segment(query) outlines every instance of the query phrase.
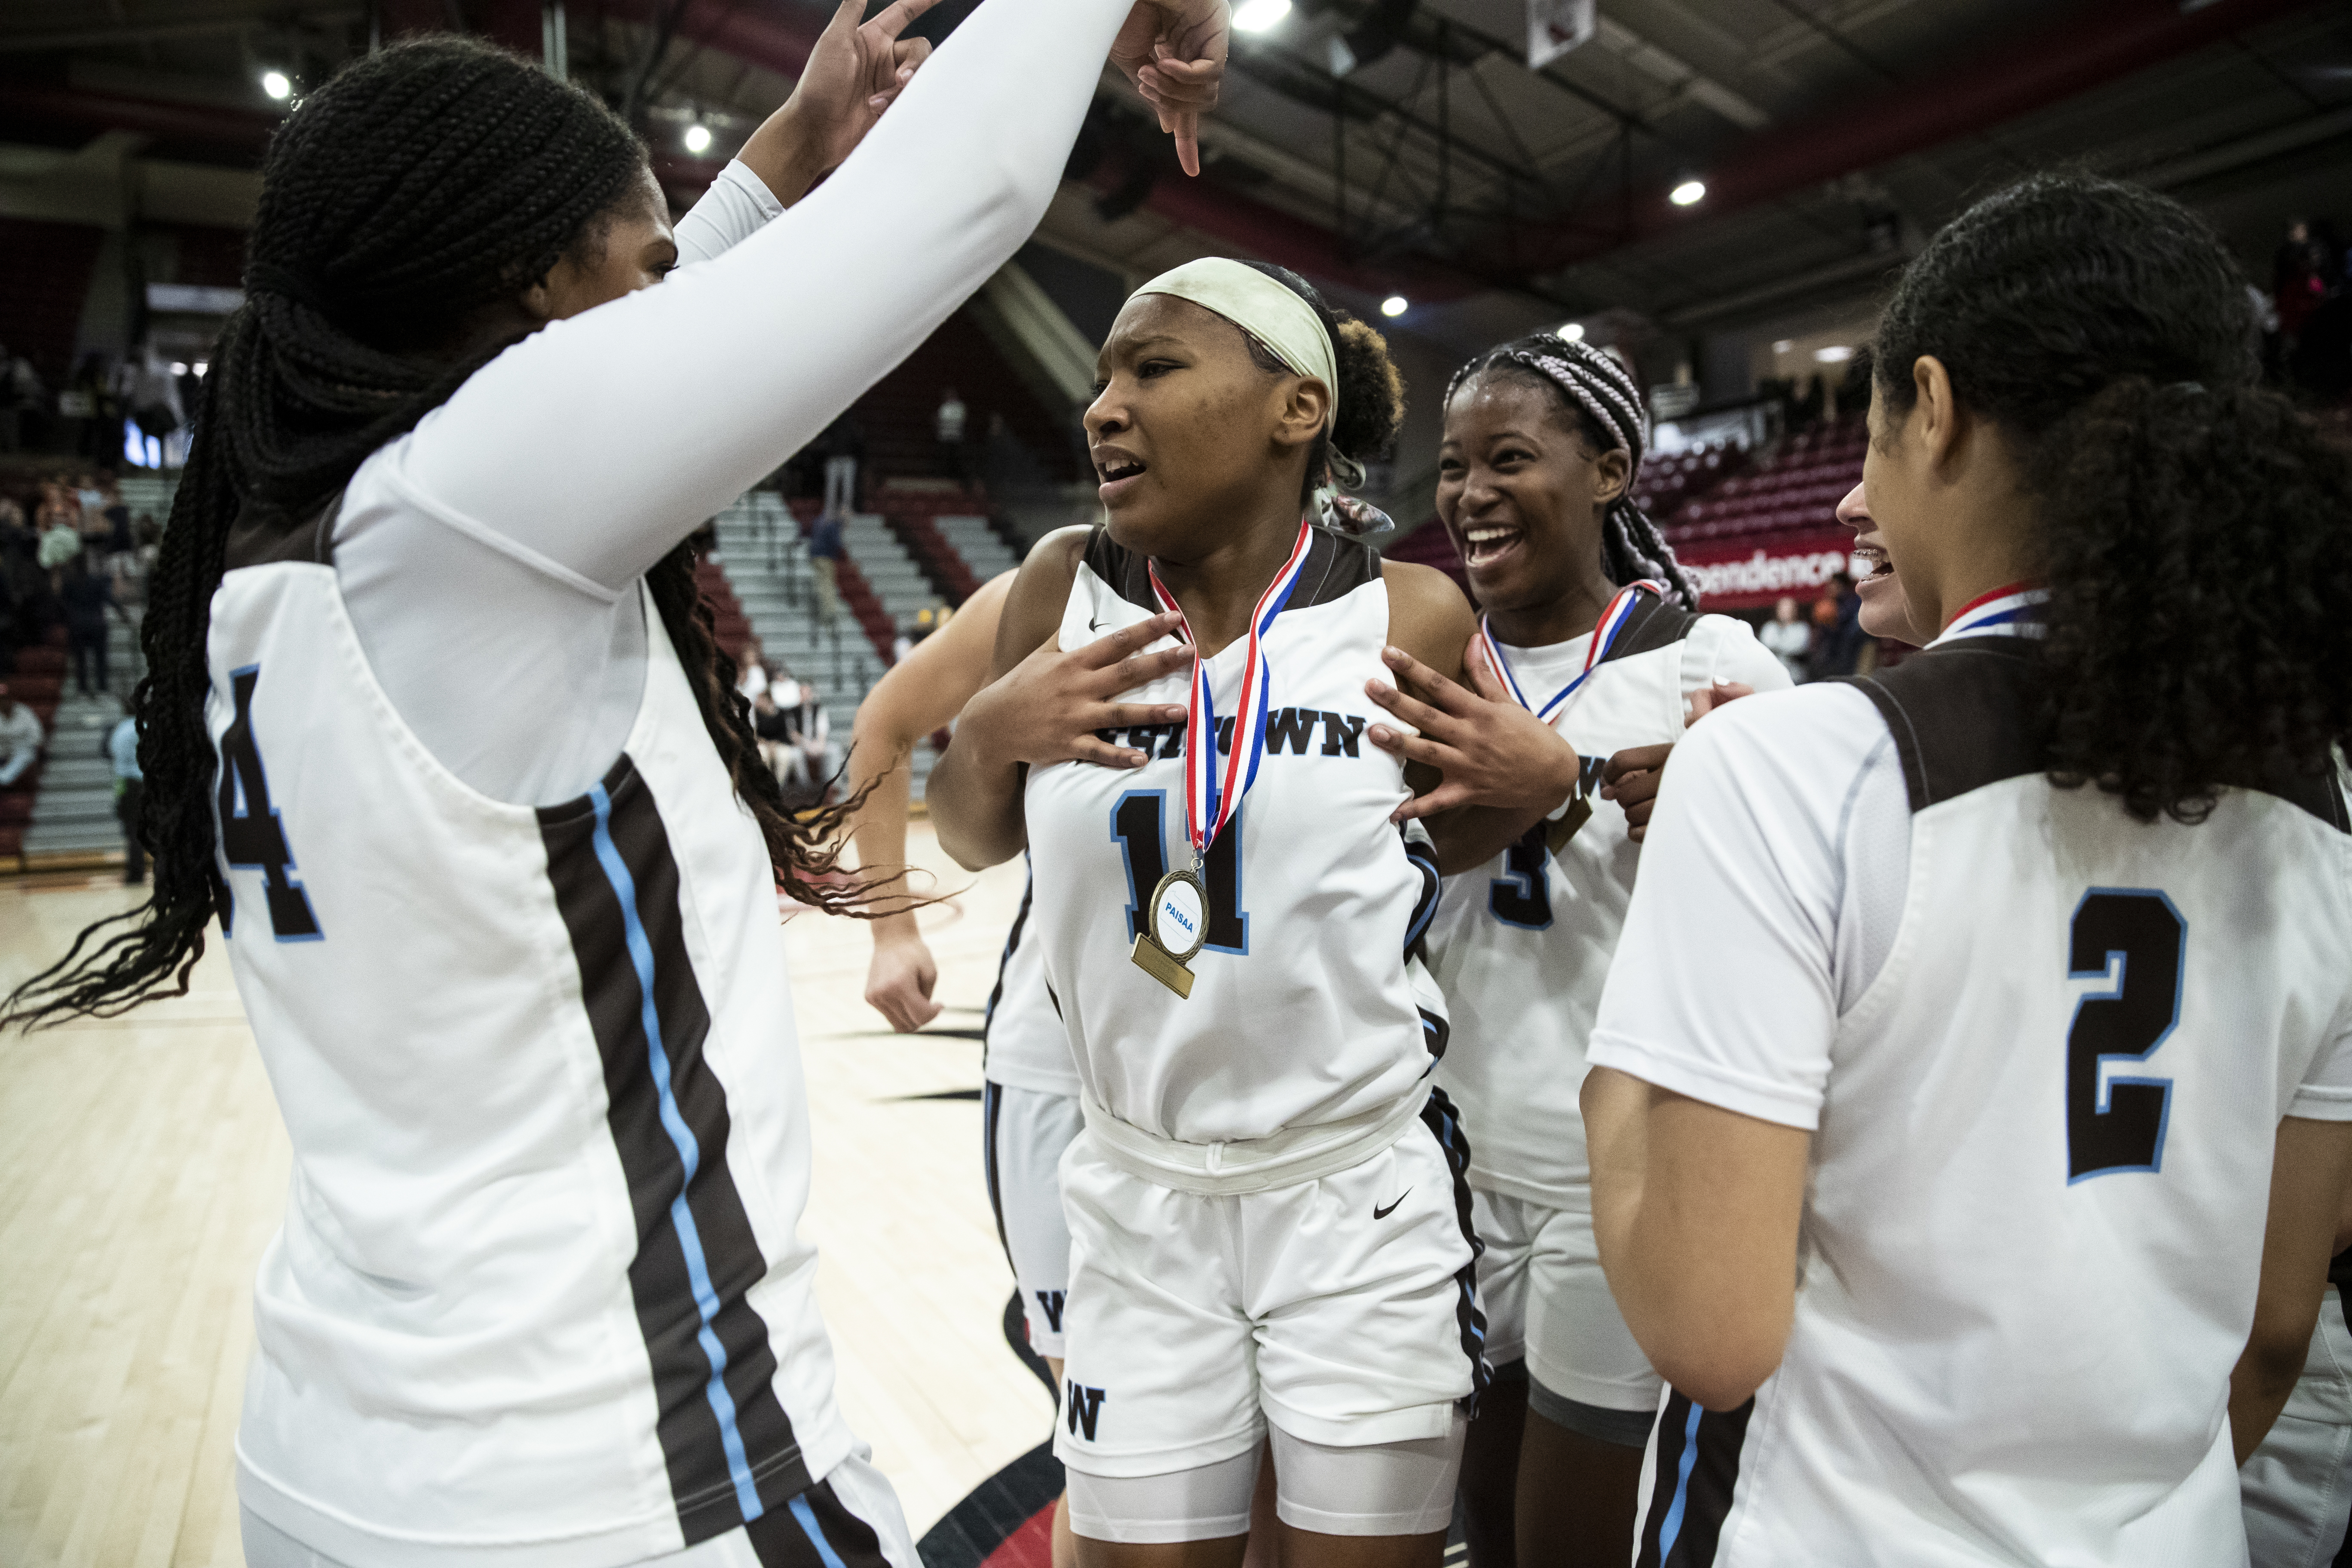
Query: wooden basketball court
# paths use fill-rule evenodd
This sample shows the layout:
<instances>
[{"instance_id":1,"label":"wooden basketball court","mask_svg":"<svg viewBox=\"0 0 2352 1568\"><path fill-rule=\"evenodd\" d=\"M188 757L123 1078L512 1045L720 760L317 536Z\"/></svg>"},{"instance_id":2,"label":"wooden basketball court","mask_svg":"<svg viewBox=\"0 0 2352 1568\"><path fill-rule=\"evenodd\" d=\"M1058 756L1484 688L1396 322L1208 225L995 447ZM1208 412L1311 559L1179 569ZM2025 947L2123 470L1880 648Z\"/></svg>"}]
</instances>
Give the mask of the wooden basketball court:
<instances>
[{"instance_id":1,"label":"wooden basketball court","mask_svg":"<svg viewBox=\"0 0 2352 1568\"><path fill-rule=\"evenodd\" d=\"M251 1338L249 1280L285 1197L288 1145L226 961L216 946L196 971L191 994L114 1019L0 1038L0 1563L11 1568L197 1568L241 1563L232 1447ZM803 913L785 931L814 1139L814 1194L803 1224L823 1254L818 1291L839 1363L839 1400L898 1491L916 1536L1046 1438L1054 1412L1048 1393L1006 1343L1003 1321L1012 1282L984 1194L979 1140L980 1021L1024 877L1017 861L975 879L954 872L919 821L909 831L909 858L938 871L951 898L922 915L948 1011L922 1036L897 1036L861 998L871 944L861 923ZM135 902L110 873L0 880L0 981L11 986L63 950L82 924Z\"/></svg>"}]
</instances>

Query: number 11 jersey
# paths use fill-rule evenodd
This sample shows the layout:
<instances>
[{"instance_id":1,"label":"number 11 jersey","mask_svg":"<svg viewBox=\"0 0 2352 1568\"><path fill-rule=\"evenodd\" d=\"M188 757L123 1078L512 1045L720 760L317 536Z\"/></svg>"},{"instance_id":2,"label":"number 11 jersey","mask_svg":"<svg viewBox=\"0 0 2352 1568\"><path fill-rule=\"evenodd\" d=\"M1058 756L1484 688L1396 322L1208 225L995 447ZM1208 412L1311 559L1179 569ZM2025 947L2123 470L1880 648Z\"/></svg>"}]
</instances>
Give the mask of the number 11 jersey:
<instances>
[{"instance_id":1,"label":"number 11 jersey","mask_svg":"<svg viewBox=\"0 0 2352 1568\"><path fill-rule=\"evenodd\" d=\"M1161 1137L1204 1144L1257 1139L1288 1128L1319 1126L1389 1105L1427 1076L1444 1042L1443 1005L1417 959L1407 958L1435 905L1434 859L1412 853L1388 815L1408 796L1400 762L1362 737L1373 715L1364 682L1388 677L1379 657L1389 635L1389 597L1379 556L1366 545L1316 530L1289 600L1263 637L1269 709L1255 785L1208 855L1204 877L1210 926L1184 999L1130 962L1130 948L1156 885L1166 870L1188 868L1182 724L1104 733L1107 740L1145 751L1151 760L1133 771L1074 762L1032 770L1024 800L1034 878L1033 912L1050 989L1068 1031L1085 1091L1113 1117ZM1057 645L1072 650L1159 613L1142 558L1097 530L1076 573ZM1247 639L1237 639L1211 659L1223 748L1229 748ZM1183 669L1121 697L1134 702L1184 702L1191 672Z\"/></svg>"}]
</instances>

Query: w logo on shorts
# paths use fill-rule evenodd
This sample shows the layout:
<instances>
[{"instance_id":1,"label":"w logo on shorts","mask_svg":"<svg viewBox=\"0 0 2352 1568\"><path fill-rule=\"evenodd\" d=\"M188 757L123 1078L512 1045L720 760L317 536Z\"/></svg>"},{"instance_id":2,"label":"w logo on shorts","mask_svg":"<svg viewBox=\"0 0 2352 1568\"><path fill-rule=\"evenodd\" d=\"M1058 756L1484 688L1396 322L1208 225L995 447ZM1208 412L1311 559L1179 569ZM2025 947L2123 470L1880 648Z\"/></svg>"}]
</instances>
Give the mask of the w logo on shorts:
<instances>
[{"instance_id":1,"label":"w logo on shorts","mask_svg":"<svg viewBox=\"0 0 2352 1568\"><path fill-rule=\"evenodd\" d=\"M1096 1439L1099 1410L1107 1396L1104 1388L1082 1386L1066 1379L1065 1405L1068 1432L1072 1435L1091 1441Z\"/></svg>"}]
</instances>

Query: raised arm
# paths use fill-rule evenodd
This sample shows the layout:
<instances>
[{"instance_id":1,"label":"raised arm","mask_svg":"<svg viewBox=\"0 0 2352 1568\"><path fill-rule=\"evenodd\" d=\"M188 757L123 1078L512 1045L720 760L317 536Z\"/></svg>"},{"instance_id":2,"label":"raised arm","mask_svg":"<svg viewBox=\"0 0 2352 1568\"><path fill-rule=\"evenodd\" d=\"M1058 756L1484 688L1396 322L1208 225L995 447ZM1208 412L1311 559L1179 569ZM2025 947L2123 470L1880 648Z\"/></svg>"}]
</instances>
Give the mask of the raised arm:
<instances>
[{"instance_id":1,"label":"raised arm","mask_svg":"<svg viewBox=\"0 0 2352 1568\"><path fill-rule=\"evenodd\" d=\"M903 763L919 740L951 721L990 677L1001 616L1017 573L1006 572L983 585L940 630L921 643L871 689L856 712L848 766L850 789L867 791L851 823L860 869L903 879L910 777ZM900 881L907 900L893 911L869 922L874 948L865 996L901 1033L919 1028L941 1011L931 998L937 971L910 906L917 892Z\"/></svg>"},{"instance_id":2,"label":"raised arm","mask_svg":"<svg viewBox=\"0 0 2352 1568\"><path fill-rule=\"evenodd\" d=\"M400 480L416 503L612 592L623 588L687 534L799 447L918 344L1009 258L1044 213L1113 38L1129 20L1129 0L993 0L972 14L828 181L748 241L656 287L549 325L488 364L415 433ZM1202 11L1221 20L1223 0L1173 0L1147 13ZM1222 20L1213 41L1222 62Z\"/></svg>"}]
</instances>

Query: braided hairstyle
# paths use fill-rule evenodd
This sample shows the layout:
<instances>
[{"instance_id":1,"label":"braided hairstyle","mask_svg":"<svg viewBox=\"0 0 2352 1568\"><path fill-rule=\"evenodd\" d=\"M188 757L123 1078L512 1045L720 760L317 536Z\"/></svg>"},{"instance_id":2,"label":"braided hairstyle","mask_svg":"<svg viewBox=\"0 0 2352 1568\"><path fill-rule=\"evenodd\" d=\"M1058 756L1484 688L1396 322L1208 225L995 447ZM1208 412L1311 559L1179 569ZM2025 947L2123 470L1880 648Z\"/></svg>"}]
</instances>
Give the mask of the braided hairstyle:
<instances>
[{"instance_id":1,"label":"braided hairstyle","mask_svg":"<svg viewBox=\"0 0 2352 1568\"><path fill-rule=\"evenodd\" d=\"M1339 416L1310 446L1300 500L1303 509L1311 506L1317 489L1335 480L1334 468L1350 468L1360 481L1361 465L1386 455L1402 421L1405 388L1402 374L1391 359L1383 335L1349 313L1334 310L1309 282L1291 270L1272 263L1242 261L1299 296L1314 311L1332 342L1339 386L1332 389ZM1253 364L1270 374L1291 374L1290 367L1255 337L1243 331Z\"/></svg>"},{"instance_id":2,"label":"braided hairstyle","mask_svg":"<svg viewBox=\"0 0 2352 1568\"><path fill-rule=\"evenodd\" d=\"M1603 509L1601 520L1602 570L1611 581L1622 584L1647 579L1665 584L1668 597L1688 611L1697 609L1698 591L1654 523L1633 497L1651 431L1643 395L1630 371L1612 353L1547 332L1528 335L1486 351L1458 370L1446 386L1444 406L1449 407L1457 391L1469 381L1496 375L1511 376L1550 392L1565 421L1580 431L1593 451L1623 450L1631 460L1624 490Z\"/></svg>"},{"instance_id":3,"label":"braided hairstyle","mask_svg":"<svg viewBox=\"0 0 2352 1568\"><path fill-rule=\"evenodd\" d=\"M1873 372L1882 423L1895 429L1916 401L1913 367L1926 354L1942 362L1958 401L1995 424L2014 446L2033 511L2037 575L2047 587L2044 705L2054 784L2113 793L2137 820L2201 821L2225 783L2328 770L2332 747L2352 733L2352 555L2343 546L2352 510L2352 458L2280 396L2259 388L2246 283L2221 237L2189 209L2146 188L2070 172L2032 176L1977 204L1940 231L1903 275L1877 332Z\"/></svg>"},{"instance_id":4,"label":"braided hairstyle","mask_svg":"<svg viewBox=\"0 0 2352 1568\"><path fill-rule=\"evenodd\" d=\"M308 525L371 453L412 426L521 332L494 328L496 309L569 255L593 258L646 169L642 142L600 101L509 53L467 38L441 37L394 46L354 63L299 105L272 138L247 258L246 303L228 320L194 415L194 440L155 570L142 636L150 671L133 697L146 788L141 836L154 858L152 893L143 908L88 927L63 958L8 997L0 1022L54 1022L77 1014L112 1016L160 994L184 994L209 920L230 910L215 852L212 796L217 763L205 722L209 615L233 527L282 532ZM647 584L722 761L761 827L782 889L805 902L837 909L850 895L820 880L834 869L828 840L845 806L795 826L757 751L747 711L696 585L691 548L682 543L648 573Z\"/></svg>"}]
</instances>

